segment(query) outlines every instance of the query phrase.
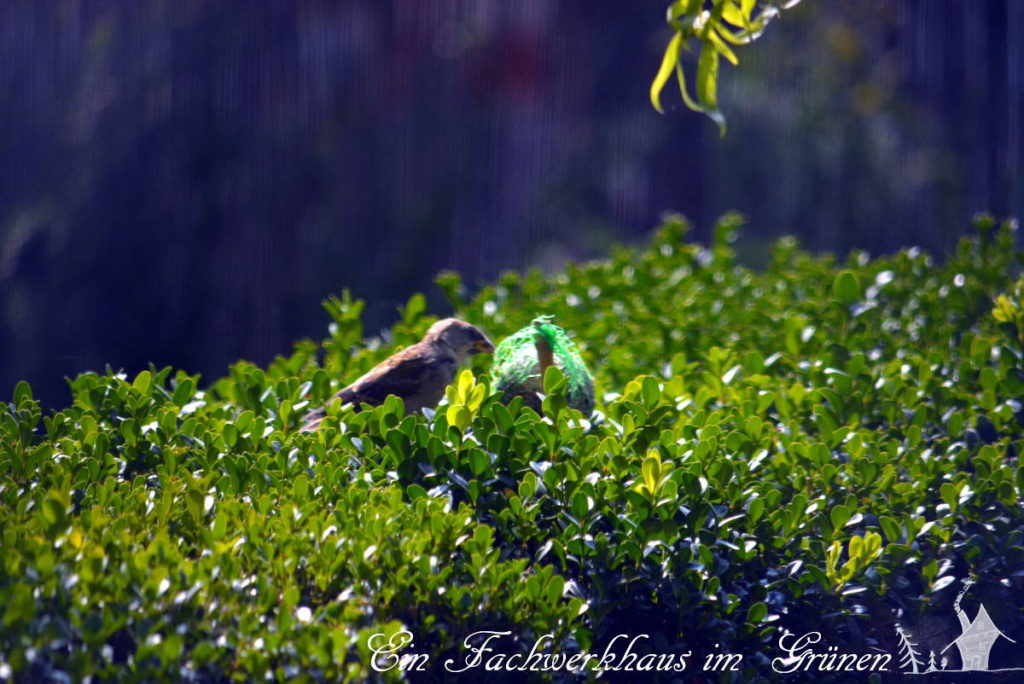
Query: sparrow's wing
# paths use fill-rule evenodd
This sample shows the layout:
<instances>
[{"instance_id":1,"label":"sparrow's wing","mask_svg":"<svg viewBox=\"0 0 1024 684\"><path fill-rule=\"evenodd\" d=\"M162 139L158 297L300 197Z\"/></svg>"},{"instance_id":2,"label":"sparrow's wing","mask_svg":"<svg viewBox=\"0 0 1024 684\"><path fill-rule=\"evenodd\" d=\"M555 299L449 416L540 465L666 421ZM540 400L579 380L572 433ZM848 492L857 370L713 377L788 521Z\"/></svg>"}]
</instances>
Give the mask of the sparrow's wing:
<instances>
[{"instance_id":1,"label":"sparrow's wing","mask_svg":"<svg viewBox=\"0 0 1024 684\"><path fill-rule=\"evenodd\" d=\"M452 375L455 363L453 359L410 347L380 364L358 380L338 393L338 397L347 403L366 403L374 405L381 404L390 394L405 398L421 393L425 384L437 383L438 378Z\"/></svg>"},{"instance_id":2,"label":"sparrow's wing","mask_svg":"<svg viewBox=\"0 0 1024 684\"><path fill-rule=\"evenodd\" d=\"M412 346L386 359L350 385L337 392L331 401L338 399L345 403L380 405L391 393L404 399L422 393L425 385L438 384L443 389L454 375L455 363L450 357L434 353L430 347L421 343ZM304 431L314 431L326 414L325 406L306 413Z\"/></svg>"}]
</instances>

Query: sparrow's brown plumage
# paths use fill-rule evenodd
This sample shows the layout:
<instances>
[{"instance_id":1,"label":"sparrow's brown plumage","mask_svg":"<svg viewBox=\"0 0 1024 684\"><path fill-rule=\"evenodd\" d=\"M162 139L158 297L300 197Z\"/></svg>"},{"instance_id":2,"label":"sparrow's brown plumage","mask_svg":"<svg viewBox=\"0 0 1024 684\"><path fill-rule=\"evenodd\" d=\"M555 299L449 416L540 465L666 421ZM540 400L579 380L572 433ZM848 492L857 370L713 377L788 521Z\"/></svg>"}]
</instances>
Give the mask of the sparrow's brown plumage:
<instances>
[{"instance_id":1,"label":"sparrow's brown plumage","mask_svg":"<svg viewBox=\"0 0 1024 684\"><path fill-rule=\"evenodd\" d=\"M407 415L418 411L424 407L434 407L444 395L445 388L453 381L458 367L468 356L479 353L493 353L494 347L484 334L474 326L454 318L446 318L435 323L420 342L398 352L334 395L330 401L340 400L345 403L379 405L391 394L403 398ZM321 408L307 413L302 431L308 432L315 431L326 414L325 408Z\"/></svg>"}]
</instances>

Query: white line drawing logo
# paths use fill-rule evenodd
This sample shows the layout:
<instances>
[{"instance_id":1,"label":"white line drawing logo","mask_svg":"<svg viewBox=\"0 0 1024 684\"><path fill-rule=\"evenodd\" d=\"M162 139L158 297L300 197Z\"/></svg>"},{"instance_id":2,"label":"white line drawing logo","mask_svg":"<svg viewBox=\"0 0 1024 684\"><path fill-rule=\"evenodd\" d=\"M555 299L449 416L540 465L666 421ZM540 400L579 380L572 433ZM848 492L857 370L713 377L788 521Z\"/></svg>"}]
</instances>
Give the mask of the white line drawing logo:
<instances>
[{"instance_id":1,"label":"white line drawing logo","mask_svg":"<svg viewBox=\"0 0 1024 684\"><path fill-rule=\"evenodd\" d=\"M1013 643L1017 643L997 628L984 605L980 605L973 622L961 606L961 601L975 581L970 579L962 579L963 587L955 599L953 607L961 627L961 634L942 649L938 654L942 656L940 666L936 667L936 654L934 650L929 651L928 664L926 670L921 659L921 654L912 634L897 623L896 629L899 640L899 667L907 674L925 674L939 670L948 671L996 672L1020 669L1018 668L995 669L989 668L989 657L992 648L998 638L1002 637ZM946 670L949 662L946 653L955 645L959 653L961 664L960 670Z\"/></svg>"}]
</instances>

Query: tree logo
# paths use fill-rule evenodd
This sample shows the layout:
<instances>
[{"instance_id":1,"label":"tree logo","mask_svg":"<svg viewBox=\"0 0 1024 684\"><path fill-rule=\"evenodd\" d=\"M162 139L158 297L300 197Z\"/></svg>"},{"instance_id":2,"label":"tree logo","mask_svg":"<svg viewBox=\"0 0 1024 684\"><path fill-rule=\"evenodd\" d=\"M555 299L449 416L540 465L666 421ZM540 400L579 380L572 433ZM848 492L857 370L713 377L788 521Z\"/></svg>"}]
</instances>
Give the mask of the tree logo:
<instances>
[{"instance_id":1,"label":"tree logo","mask_svg":"<svg viewBox=\"0 0 1024 684\"><path fill-rule=\"evenodd\" d=\"M929 651L927 666L923 661L919 645L911 633L897 623L896 628L899 644L898 653L900 670L907 674L925 674L941 670L946 671L998 672L1019 669L1015 668L998 669L989 667L989 655L994 644L1000 636L1015 644L1016 642L1000 631L991 618L984 605L980 606L973 621L961 606L961 600L975 582L970 579L962 579L963 588L955 599L953 607L961 628L961 634L939 651L940 662L936 664L936 654L934 650ZM952 646L956 646L961 664L958 670L949 668L949 654L953 654Z\"/></svg>"}]
</instances>

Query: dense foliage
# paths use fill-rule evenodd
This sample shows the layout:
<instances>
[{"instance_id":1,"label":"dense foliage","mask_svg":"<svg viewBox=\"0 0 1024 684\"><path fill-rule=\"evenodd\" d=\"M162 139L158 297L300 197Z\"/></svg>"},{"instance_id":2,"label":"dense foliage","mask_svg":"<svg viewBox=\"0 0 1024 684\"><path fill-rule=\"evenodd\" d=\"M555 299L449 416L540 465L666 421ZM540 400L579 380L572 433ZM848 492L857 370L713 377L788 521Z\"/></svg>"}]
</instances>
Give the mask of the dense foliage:
<instances>
[{"instance_id":1,"label":"dense foliage","mask_svg":"<svg viewBox=\"0 0 1024 684\"><path fill-rule=\"evenodd\" d=\"M1021 595L1024 468L1017 466L1022 426L1024 315L1012 226L983 219L942 265L914 248L882 258L810 256L790 240L778 241L763 272L736 265L730 245L739 221L727 216L709 248L685 242L686 224L670 217L645 250L619 249L607 260L570 266L556 276L507 274L470 300L454 273L438 278L457 312L498 340L545 313L574 334L599 386L598 412L589 420L565 405L564 378L549 370L542 416L487 390L487 358L457 382L436 414L405 417L399 400L360 414L334 407L318 433L298 433L301 414L398 347L416 341L433 320L417 294L383 338L363 339L361 303L347 296L327 301L331 333L321 346L305 340L265 370L241 361L205 389L197 376L155 368L137 375L85 373L72 381L73 404L45 417L24 383L0 412L0 594L0 674L33 681L43 677L164 680L363 679L371 673L368 635L410 629L418 652L430 653L435 678L467 634L480 629L511 630L522 651L549 632L560 650L597 650L618 632L652 633L651 649L744 652L742 679L765 672L779 629L828 631L834 642L896 651L894 625L953 599L955 578L977 573L992 597ZM1011 614L998 616L1007 634L1021 622Z\"/></svg>"}]
</instances>

